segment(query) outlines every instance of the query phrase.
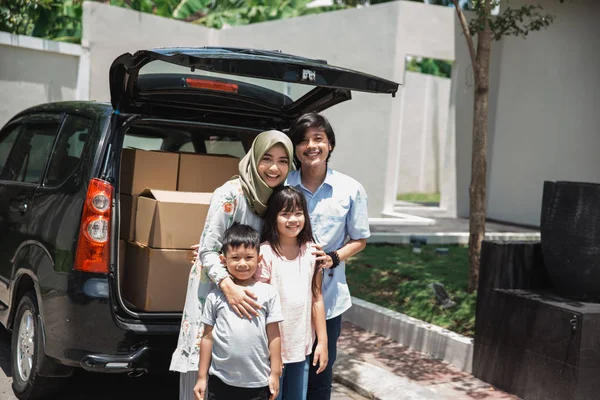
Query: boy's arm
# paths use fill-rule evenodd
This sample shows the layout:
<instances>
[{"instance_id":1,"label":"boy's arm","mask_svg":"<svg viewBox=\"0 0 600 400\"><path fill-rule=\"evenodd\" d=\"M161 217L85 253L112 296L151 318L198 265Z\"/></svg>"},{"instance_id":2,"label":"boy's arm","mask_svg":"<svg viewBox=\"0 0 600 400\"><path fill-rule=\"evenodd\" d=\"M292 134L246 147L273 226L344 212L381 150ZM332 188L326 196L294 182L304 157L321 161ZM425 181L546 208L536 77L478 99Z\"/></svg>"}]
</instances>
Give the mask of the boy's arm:
<instances>
[{"instance_id":1,"label":"boy's arm","mask_svg":"<svg viewBox=\"0 0 600 400\"><path fill-rule=\"evenodd\" d=\"M198 400L204 400L207 386L207 377L212 355L213 339L212 334L213 326L204 324L204 332L200 346L200 350L198 376L198 381L194 388L194 394Z\"/></svg>"},{"instance_id":2,"label":"boy's arm","mask_svg":"<svg viewBox=\"0 0 600 400\"><path fill-rule=\"evenodd\" d=\"M229 304L238 316L250 319L258 315L259 304L255 301L256 297L254 293L238 286L230 278L227 269L221 262L219 255L222 245L223 233L232 225L233 217L237 209L238 199L237 192L230 186L223 186L215 191L211 197L210 204L199 246L199 259L202 266L207 269L207 275L221 290L225 295Z\"/></svg>"},{"instance_id":3,"label":"boy's arm","mask_svg":"<svg viewBox=\"0 0 600 400\"><path fill-rule=\"evenodd\" d=\"M322 292L320 289L322 285L323 274L321 269L317 268L315 272L317 281L317 286L319 289L317 296L313 296L312 309L312 320L317 336L317 345L315 349L313 360L313 366L316 366L319 362L319 367L317 371L317 374L321 373L326 367L328 363L328 341L326 325L325 310Z\"/></svg>"},{"instance_id":4,"label":"boy's arm","mask_svg":"<svg viewBox=\"0 0 600 400\"><path fill-rule=\"evenodd\" d=\"M279 383L282 372L281 344L279 326L277 322L267 324L267 334L269 346L271 371L269 379L269 387L271 394L271 399L275 399L279 392Z\"/></svg>"}]
</instances>

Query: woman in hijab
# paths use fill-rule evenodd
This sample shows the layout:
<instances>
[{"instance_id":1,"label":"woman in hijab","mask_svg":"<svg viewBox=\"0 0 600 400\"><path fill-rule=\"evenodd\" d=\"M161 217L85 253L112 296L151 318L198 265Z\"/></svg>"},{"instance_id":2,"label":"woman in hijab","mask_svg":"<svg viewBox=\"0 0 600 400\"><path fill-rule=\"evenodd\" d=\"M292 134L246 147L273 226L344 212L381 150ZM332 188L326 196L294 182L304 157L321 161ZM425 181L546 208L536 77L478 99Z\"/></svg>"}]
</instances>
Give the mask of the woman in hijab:
<instances>
[{"instance_id":1,"label":"woman in hijab","mask_svg":"<svg viewBox=\"0 0 600 400\"><path fill-rule=\"evenodd\" d=\"M223 291L231 307L241 317L252 318L259 306L253 299L254 294L234 284L219 258L222 236L226 229L235 223L248 224L260 232L263 224L262 218L266 210L266 204L274 188L284 183L289 171L293 168L293 146L289 138L282 132L271 130L259 134L255 139L250 150L239 163L239 174L219 188L212 195L209 209L199 246L199 259L192 267L189 278L186 298L177 347L172 357L170 370L180 372L180 400L194 399L193 388L197 381L200 343L204 327L200 319L206 296L216 285Z\"/></svg>"}]
</instances>

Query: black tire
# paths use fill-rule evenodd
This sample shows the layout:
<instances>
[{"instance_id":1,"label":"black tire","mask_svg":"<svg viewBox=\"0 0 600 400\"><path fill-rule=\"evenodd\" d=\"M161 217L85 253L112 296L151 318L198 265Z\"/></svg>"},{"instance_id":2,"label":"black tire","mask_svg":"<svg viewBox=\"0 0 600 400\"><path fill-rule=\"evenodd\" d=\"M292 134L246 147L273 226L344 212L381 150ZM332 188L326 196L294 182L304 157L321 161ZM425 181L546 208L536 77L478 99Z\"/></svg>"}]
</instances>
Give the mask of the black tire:
<instances>
[{"instance_id":1,"label":"black tire","mask_svg":"<svg viewBox=\"0 0 600 400\"><path fill-rule=\"evenodd\" d=\"M58 379L38 376L39 361L44 355L41 346L42 333L39 324L37 303L34 294L30 292L21 297L15 316L11 344L12 387L15 394L21 400L47 399L54 398L53 395L58 387Z\"/></svg>"}]
</instances>

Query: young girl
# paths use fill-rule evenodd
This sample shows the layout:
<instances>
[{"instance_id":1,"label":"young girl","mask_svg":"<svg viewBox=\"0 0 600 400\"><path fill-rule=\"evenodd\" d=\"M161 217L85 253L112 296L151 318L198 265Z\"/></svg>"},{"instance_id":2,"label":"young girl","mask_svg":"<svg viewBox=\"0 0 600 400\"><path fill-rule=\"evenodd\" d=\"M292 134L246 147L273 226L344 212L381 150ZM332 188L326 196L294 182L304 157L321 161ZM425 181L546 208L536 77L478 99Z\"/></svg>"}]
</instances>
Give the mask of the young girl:
<instances>
[{"instance_id":1,"label":"young girl","mask_svg":"<svg viewBox=\"0 0 600 400\"><path fill-rule=\"evenodd\" d=\"M260 250L263 259L256 276L261 280L269 282L276 287L280 297L284 320L280 324L282 359L284 366L278 400L305 400L307 395L309 360L314 340L315 330L318 342L314 354L314 365L318 365L318 374L326 368L328 360L327 337L324 305L321 290L322 272L313 255L315 250L312 231L305 198L298 190L290 187L283 187L275 190L268 202L262 234L263 243Z\"/></svg>"},{"instance_id":2,"label":"young girl","mask_svg":"<svg viewBox=\"0 0 600 400\"><path fill-rule=\"evenodd\" d=\"M216 190L211 198L210 206L199 246L199 260L191 267L186 298L177 347L173 353L170 370L180 372L180 400L194 400L193 389L198 379L198 366L200 346L203 329L201 317L206 296L217 284L234 311L241 317L251 318L258 313L254 310L260 307L254 294L246 288L236 285L221 262L219 254L224 232L236 222L248 225L261 232L267 202L274 188L284 183L286 177L292 166L293 149L291 141L284 133L277 131L268 131L260 134L255 138L251 148L239 163L239 176L235 177Z\"/></svg>"}]
</instances>

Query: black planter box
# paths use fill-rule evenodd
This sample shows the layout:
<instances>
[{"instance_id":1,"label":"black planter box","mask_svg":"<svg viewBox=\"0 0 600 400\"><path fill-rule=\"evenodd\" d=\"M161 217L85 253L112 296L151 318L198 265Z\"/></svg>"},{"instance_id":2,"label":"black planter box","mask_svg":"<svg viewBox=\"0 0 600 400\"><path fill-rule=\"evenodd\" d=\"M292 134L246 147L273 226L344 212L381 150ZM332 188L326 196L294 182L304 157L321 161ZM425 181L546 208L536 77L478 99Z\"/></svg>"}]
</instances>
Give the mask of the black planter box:
<instances>
[{"instance_id":1,"label":"black planter box","mask_svg":"<svg viewBox=\"0 0 600 400\"><path fill-rule=\"evenodd\" d=\"M600 398L600 304L579 302L562 298L553 294L542 260L540 243L513 242L505 243L484 241L482 249L474 347L473 375L501 389L528 400L579 400Z\"/></svg>"}]
</instances>

